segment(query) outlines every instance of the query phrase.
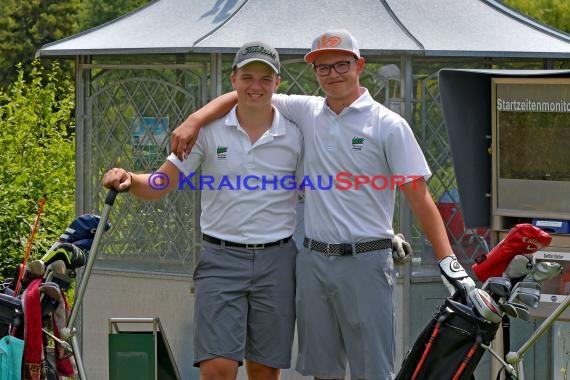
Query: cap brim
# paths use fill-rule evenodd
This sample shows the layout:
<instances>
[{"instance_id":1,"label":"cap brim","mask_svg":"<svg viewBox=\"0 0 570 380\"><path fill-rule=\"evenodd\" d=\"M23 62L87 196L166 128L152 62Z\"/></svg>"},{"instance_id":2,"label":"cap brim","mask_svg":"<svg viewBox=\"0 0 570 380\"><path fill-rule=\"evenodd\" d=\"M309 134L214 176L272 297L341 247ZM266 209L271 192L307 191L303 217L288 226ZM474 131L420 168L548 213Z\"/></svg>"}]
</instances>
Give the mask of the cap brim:
<instances>
[{"instance_id":1,"label":"cap brim","mask_svg":"<svg viewBox=\"0 0 570 380\"><path fill-rule=\"evenodd\" d=\"M245 60L244 60L235 65L238 68L240 68L248 64L256 61L261 62L267 65L277 74L279 74L279 70L272 64L265 60L258 58L250 58Z\"/></svg>"},{"instance_id":2,"label":"cap brim","mask_svg":"<svg viewBox=\"0 0 570 380\"><path fill-rule=\"evenodd\" d=\"M307 53L304 57L304 59L307 63L312 64L316 57L322 54L330 52L339 52L348 53L360 58L360 56L356 54L355 53L354 51L346 49L339 49L329 48L331 49L323 48L325 49L321 49Z\"/></svg>"}]
</instances>

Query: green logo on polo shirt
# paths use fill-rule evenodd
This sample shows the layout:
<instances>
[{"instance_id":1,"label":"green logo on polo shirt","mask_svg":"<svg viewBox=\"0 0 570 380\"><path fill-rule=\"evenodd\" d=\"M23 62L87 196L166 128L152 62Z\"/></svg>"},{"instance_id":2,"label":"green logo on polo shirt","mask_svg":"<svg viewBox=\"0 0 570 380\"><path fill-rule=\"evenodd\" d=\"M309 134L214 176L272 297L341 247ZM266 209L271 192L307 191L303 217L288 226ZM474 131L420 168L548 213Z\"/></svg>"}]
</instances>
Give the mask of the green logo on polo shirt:
<instances>
[{"instance_id":1,"label":"green logo on polo shirt","mask_svg":"<svg viewBox=\"0 0 570 380\"><path fill-rule=\"evenodd\" d=\"M356 136L352 138L352 149L354 150L358 150L358 151L362 150L362 147L364 143L366 140L366 138Z\"/></svg>"},{"instance_id":2,"label":"green logo on polo shirt","mask_svg":"<svg viewBox=\"0 0 570 380\"><path fill-rule=\"evenodd\" d=\"M228 146L217 146L217 158L220 159L226 159L227 157Z\"/></svg>"}]
</instances>

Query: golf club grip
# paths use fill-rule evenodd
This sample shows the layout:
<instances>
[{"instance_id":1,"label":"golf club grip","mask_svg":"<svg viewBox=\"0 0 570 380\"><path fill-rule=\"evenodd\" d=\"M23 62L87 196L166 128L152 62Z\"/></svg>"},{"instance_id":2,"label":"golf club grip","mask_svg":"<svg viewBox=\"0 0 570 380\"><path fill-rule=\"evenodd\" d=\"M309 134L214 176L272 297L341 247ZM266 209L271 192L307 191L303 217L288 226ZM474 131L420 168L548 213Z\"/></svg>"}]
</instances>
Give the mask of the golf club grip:
<instances>
[{"instance_id":1,"label":"golf club grip","mask_svg":"<svg viewBox=\"0 0 570 380\"><path fill-rule=\"evenodd\" d=\"M105 204L111 206L113 206L115 200L118 193L114 188L111 188L107 194L106 198L105 199Z\"/></svg>"}]
</instances>

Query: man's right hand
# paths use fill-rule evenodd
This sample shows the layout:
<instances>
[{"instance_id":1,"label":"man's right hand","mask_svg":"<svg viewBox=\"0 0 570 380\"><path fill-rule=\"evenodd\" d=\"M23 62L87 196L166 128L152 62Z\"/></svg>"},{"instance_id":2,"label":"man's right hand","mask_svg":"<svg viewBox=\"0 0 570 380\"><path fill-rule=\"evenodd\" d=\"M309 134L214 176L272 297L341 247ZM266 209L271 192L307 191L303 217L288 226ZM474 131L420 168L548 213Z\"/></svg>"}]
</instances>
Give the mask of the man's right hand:
<instances>
[{"instance_id":1,"label":"man's right hand","mask_svg":"<svg viewBox=\"0 0 570 380\"><path fill-rule=\"evenodd\" d=\"M198 137L200 126L193 122L189 116L182 124L172 131L171 138L171 142L172 152L177 156L179 160L183 161L190 152L196 141Z\"/></svg>"},{"instance_id":2,"label":"man's right hand","mask_svg":"<svg viewBox=\"0 0 570 380\"><path fill-rule=\"evenodd\" d=\"M106 188L113 188L119 192L123 192L128 191L131 185L132 181L132 176L129 172L124 169L120 168L113 168L103 175L103 186Z\"/></svg>"}]
</instances>

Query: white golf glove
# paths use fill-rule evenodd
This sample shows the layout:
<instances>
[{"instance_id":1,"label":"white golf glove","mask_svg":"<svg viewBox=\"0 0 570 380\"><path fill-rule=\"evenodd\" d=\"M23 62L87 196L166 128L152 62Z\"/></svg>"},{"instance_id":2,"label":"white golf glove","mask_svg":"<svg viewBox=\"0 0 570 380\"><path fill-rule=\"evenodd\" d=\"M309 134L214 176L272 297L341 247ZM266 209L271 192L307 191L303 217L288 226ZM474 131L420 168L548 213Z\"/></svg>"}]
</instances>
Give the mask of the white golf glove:
<instances>
[{"instance_id":1,"label":"white golf glove","mask_svg":"<svg viewBox=\"0 0 570 380\"><path fill-rule=\"evenodd\" d=\"M456 255L452 254L438 261L440 269L442 280L452 296L456 296L456 292L460 300L467 301L467 296L471 290L475 288L475 283L469 276L465 270L457 260Z\"/></svg>"},{"instance_id":2,"label":"white golf glove","mask_svg":"<svg viewBox=\"0 0 570 380\"><path fill-rule=\"evenodd\" d=\"M405 240L404 234L399 233L391 238L392 244L392 252L393 260L395 265L404 265L412 260L413 252L411 245Z\"/></svg>"}]
</instances>

